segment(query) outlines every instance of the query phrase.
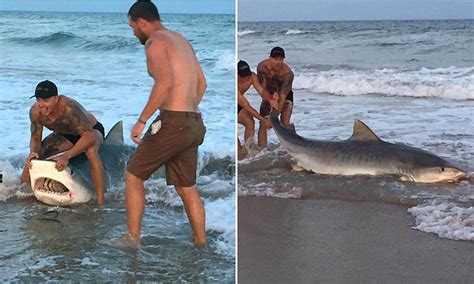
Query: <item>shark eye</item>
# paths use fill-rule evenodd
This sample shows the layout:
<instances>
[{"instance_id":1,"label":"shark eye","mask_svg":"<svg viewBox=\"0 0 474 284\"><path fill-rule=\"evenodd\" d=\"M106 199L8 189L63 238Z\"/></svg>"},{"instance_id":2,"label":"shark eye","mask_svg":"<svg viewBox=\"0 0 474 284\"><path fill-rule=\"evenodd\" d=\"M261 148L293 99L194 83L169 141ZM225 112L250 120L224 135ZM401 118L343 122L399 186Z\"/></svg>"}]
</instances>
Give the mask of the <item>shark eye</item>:
<instances>
[{"instance_id":1,"label":"shark eye","mask_svg":"<svg viewBox=\"0 0 474 284\"><path fill-rule=\"evenodd\" d=\"M445 170L444 166L443 168L442 166L441 171L444 172Z\"/></svg>"}]
</instances>

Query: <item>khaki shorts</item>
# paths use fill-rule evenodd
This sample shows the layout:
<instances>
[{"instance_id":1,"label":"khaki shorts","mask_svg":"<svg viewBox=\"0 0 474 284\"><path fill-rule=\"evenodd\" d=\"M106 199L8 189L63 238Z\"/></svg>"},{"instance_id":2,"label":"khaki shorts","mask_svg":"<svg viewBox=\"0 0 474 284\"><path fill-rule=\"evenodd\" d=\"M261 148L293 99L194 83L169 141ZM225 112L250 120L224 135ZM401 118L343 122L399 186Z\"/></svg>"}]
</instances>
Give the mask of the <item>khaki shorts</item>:
<instances>
[{"instance_id":1,"label":"khaki shorts","mask_svg":"<svg viewBox=\"0 0 474 284\"><path fill-rule=\"evenodd\" d=\"M154 121L161 120L161 127L156 134L151 134L151 126L148 130L143 139L141 144L137 147L128 163L127 171L143 180L147 180L153 173L163 165L166 167L166 180L168 185L185 186L192 186L196 184L197 159L197 154L198 146L204 141L205 129L200 113L168 111L162 110L159 117Z\"/></svg>"}]
</instances>

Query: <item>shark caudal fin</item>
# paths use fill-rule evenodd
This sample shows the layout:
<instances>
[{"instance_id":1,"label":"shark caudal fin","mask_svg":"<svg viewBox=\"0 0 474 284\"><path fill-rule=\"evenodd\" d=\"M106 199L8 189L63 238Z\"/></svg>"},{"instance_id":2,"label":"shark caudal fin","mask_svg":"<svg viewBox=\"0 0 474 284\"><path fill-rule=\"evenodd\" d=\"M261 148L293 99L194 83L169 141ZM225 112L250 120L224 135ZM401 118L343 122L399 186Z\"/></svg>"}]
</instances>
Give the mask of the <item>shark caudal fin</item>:
<instances>
[{"instance_id":1,"label":"shark caudal fin","mask_svg":"<svg viewBox=\"0 0 474 284\"><path fill-rule=\"evenodd\" d=\"M106 136L104 140L104 144L109 145L121 145L124 143L123 132L123 123L124 122L120 121L113 126Z\"/></svg>"}]
</instances>

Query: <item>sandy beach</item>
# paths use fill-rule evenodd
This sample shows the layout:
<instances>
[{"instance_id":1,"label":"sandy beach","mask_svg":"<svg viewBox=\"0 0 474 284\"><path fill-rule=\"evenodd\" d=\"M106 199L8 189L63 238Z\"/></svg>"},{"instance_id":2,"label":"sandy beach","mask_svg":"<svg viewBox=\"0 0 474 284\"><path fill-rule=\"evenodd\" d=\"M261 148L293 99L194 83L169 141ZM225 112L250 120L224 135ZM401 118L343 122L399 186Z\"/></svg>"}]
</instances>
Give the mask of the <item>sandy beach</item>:
<instances>
[{"instance_id":1,"label":"sandy beach","mask_svg":"<svg viewBox=\"0 0 474 284\"><path fill-rule=\"evenodd\" d=\"M340 283L471 283L474 278L474 243L467 241L455 241L439 237L412 229L414 221L404 206L389 205L378 202L351 202L328 199L285 199L266 197L238 197L238 282L243 283L309 283L323 282Z\"/></svg>"}]
</instances>

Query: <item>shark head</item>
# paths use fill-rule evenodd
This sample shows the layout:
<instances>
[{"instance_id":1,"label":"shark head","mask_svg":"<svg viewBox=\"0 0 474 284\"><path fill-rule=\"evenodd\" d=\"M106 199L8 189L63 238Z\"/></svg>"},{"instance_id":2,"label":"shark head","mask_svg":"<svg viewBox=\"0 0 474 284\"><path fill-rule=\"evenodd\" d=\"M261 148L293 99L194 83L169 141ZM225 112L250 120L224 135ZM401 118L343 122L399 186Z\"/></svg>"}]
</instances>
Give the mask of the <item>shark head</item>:
<instances>
[{"instance_id":1,"label":"shark head","mask_svg":"<svg viewBox=\"0 0 474 284\"><path fill-rule=\"evenodd\" d=\"M73 172L69 167L63 171L57 171L55 168L55 162L51 161L37 160L32 160L33 170L29 172L32 177L32 189L37 199L47 204L54 205L67 205L86 202L93 198L94 198L95 193L87 186L82 177Z\"/></svg>"},{"instance_id":2,"label":"shark head","mask_svg":"<svg viewBox=\"0 0 474 284\"><path fill-rule=\"evenodd\" d=\"M89 164L85 155L81 155L70 160L69 167L59 172L55 167L56 162L51 160L32 160L32 167L29 171L31 180L32 189L35 196L41 202L52 205L59 205L61 206L87 202L95 197L95 191L93 187L89 171ZM123 148L123 126L121 120L112 128L104 140L100 150L100 154L103 161L106 175L109 176L108 174L121 164L120 155L114 155L120 153L120 149Z\"/></svg>"},{"instance_id":3,"label":"shark head","mask_svg":"<svg viewBox=\"0 0 474 284\"><path fill-rule=\"evenodd\" d=\"M466 176L466 172L465 171L454 166L446 165L441 166L425 167L421 167L413 170L412 174L410 175L409 180L422 183L452 182L456 182L460 180Z\"/></svg>"},{"instance_id":4,"label":"shark head","mask_svg":"<svg viewBox=\"0 0 474 284\"><path fill-rule=\"evenodd\" d=\"M405 165L406 173L401 175L401 180L423 183L454 182L458 181L466 176L466 172L450 163L446 160L431 153L423 150L407 146L403 146L403 152L401 151L397 154L401 161L405 161L408 166L407 168ZM349 139L351 141L360 141L376 143L385 143L366 125L361 120L355 120L353 134Z\"/></svg>"}]
</instances>

